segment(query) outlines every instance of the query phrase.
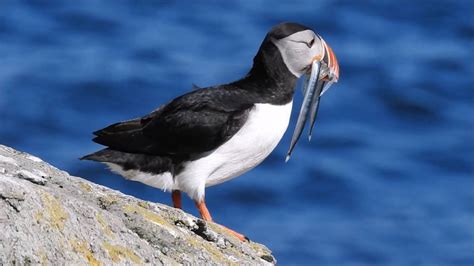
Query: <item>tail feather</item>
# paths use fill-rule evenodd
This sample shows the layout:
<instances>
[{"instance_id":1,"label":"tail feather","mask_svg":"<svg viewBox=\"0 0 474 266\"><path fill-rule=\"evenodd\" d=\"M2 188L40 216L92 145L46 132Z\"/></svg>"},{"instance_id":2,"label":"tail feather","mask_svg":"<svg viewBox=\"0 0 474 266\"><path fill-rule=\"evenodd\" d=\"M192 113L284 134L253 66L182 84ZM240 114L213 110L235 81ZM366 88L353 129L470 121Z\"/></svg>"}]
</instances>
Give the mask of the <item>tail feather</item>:
<instances>
[{"instance_id":1,"label":"tail feather","mask_svg":"<svg viewBox=\"0 0 474 266\"><path fill-rule=\"evenodd\" d=\"M117 151L116 151L106 148L91 154L86 155L80 158L80 160L88 160L102 162L111 162L115 161L114 159L114 155L119 155L116 153L121 153Z\"/></svg>"},{"instance_id":2,"label":"tail feather","mask_svg":"<svg viewBox=\"0 0 474 266\"><path fill-rule=\"evenodd\" d=\"M102 136L120 133L122 132L138 130L142 128L141 118L136 118L138 119L134 119L126 121L116 123L108 126L92 133L97 136Z\"/></svg>"},{"instance_id":3,"label":"tail feather","mask_svg":"<svg viewBox=\"0 0 474 266\"><path fill-rule=\"evenodd\" d=\"M139 170L143 172L147 172L151 173L158 174L165 172L170 172L172 175L174 172L174 165L172 159L168 157L155 156L143 154L127 153L107 148L85 156L79 159L82 160L88 160L100 162L105 163L112 163L121 166L125 170Z\"/></svg>"}]
</instances>

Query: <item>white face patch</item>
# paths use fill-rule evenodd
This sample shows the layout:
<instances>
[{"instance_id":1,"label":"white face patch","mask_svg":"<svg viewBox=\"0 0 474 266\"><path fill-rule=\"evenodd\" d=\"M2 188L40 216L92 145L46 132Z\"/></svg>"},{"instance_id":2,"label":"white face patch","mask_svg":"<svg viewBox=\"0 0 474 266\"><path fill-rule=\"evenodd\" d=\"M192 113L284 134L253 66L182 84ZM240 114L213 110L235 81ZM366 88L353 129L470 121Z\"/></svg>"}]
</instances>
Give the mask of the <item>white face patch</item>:
<instances>
[{"instance_id":1,"label":"white face patch","mask_svg":"<svg viewBox=\"0 0 474 266\"><path fill-rule=\"evenodd\" d=\"M279 50L285 64L289 70L294 75L299 78L301 75L305 74L306 69L312 62L315 56L322 56L324 50L321 41L312 30L305 30L293 34L281 39L277 40L272 40ZM314 39L314 42L311 47L311 43Z\"/></svg>"}]
</instances>

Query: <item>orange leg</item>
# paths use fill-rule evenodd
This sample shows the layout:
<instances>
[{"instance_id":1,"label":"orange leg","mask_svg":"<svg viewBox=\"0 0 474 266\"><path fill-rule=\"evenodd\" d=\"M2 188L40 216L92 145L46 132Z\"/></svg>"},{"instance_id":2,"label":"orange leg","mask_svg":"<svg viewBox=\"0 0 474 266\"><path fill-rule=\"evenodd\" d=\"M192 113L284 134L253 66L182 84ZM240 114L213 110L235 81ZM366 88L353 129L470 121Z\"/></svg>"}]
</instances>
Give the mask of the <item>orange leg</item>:
<instances>
[{"instance_id":1,"label":"orange leg","mask_svg":"<svg viewBox=\"0 0 474 266\"><path fill-rule=\"evenodd\" d=\"M209 211L208 210L206 205L204 201L205 200L203 200L199 202L195 202L196 206L197 207L200 214L203 220L204 219L206 221L213 221Z\"/></svg>"},{"instance_id":2,"label":"orange leg","mask_svg":"<svg viewBox=\"0 0 474 266\"><path fill-rule=\"evenodd\" d=\"M181 192L178 190L173 190L172 193L172 199L174 208L182 209Z\"/></svg>"},{"instance_id":3,"label":"orange leg","mask_svg":"<svg viewBox=\"0 0 474 266\"><path fill-rule=\"evenodd\" d=\"M204 200L200 201L195 203L198 210L203 220L208 221L213 221L211 216L209 210L208 210ZM230 229L224 226L220 225L221 226L227 231L242 241L249 241L249 239L245 236Z\"/></svg>"}]
</instances>

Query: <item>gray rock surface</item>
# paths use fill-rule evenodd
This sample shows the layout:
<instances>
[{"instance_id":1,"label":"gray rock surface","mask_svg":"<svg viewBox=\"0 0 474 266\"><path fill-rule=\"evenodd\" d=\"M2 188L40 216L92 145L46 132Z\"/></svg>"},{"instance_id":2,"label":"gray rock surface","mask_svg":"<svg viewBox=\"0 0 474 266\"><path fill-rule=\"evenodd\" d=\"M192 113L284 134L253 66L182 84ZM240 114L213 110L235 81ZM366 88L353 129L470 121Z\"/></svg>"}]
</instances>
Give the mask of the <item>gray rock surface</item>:
<instances>
[{"instance_id":1,"label":"gray rock surface","mask_svg":"<svg viewBox=\"0 0 474 266\"><path fill-rule=\"evenodd\" d=\"M269 265L277 263L267 247L251 242L242 242L225 232L218 225L205 222L182 211L161 204L146 202L68 174L31 155L0 145L0 265L52 265L143 265L147 264L160 265L174 265L178 264L193 265L225 265L229 264L250 265Z\"/></svg>"}]
</instances>

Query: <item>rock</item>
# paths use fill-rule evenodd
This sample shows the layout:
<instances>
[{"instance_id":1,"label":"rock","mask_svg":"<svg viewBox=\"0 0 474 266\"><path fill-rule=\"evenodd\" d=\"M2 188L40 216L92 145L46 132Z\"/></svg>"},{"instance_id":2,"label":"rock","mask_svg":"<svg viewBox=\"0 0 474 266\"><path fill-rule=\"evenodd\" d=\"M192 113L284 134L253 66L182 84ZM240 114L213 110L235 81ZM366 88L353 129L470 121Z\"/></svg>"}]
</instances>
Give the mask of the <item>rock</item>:
<instances>
[{"instance_id":1,"label":"rock","mask_svg":"<svg viewBox=\"0 0 474 266\"><path fill-rule=\"evenodd\" d=\"M225 265L229 264L258 265L271 265L277 262L267 248L262 245L251 242L242 242L225 231L218 225L204 221L175 208L156 203L146 202L68 174L31 155L0 145L0 265L52 264L57 265L144 265L148 264L159 265L181 264L190 265Z\"/></svg>"}]
</instances>

